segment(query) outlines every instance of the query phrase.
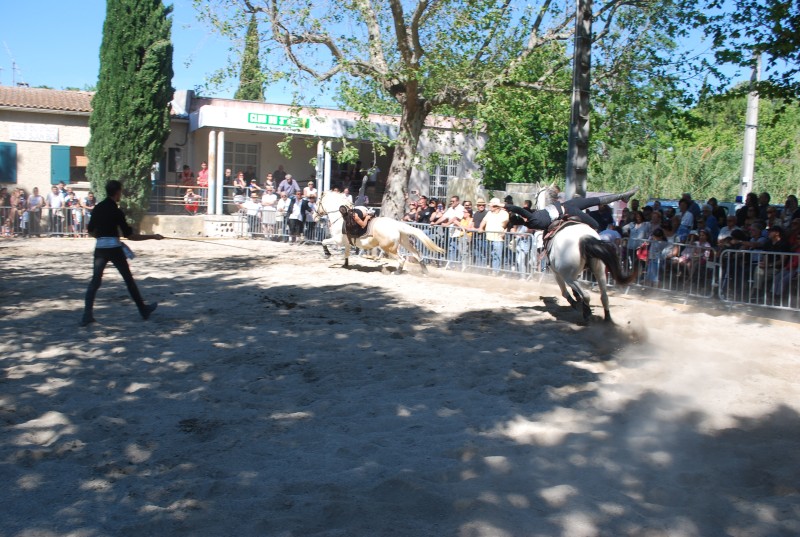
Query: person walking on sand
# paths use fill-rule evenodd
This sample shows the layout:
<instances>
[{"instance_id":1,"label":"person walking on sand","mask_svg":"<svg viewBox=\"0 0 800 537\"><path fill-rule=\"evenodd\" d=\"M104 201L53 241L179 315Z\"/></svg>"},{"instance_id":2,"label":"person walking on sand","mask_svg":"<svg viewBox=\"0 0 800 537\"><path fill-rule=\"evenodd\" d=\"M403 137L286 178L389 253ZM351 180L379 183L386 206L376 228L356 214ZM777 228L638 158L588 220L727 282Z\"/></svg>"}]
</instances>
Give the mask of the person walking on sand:
<instances>
[{"instance_id":1,"label":"person walking on sand","mask_svg":"<svg viewBox=\"0 0 800 537\"><path fill-rule=\"evenodd\" d=\"M107 197L94 207L88 226L88 234L96 238L96 245L93 258L93 275L86 292L84 313L80 325L87 326L95 321L93 314L93 307L96 294L101 285L104 271L109 261L113 263L125 281L129 294L136 304L142 318L147 320L157 306L157 301L146 305L140 294L127 262L127 257L133 258L133 254L127 246L120 241L120 230L125 238L135 241L154 239L159 241L164 237L159 234L148 235L136 233L127 222L124 213L118 206L122 196L122 182L111 179L105 186Z\"/></svg>"}]
</instances>

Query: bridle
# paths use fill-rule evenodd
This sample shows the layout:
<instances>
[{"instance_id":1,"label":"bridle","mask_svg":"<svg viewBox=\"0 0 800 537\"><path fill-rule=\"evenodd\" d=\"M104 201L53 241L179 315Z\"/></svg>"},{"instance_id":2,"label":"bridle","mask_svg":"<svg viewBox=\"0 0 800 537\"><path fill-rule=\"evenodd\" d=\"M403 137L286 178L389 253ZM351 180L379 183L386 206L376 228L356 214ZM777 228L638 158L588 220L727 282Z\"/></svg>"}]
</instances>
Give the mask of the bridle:
<instances>
[{"instance_id":1,"label":"bridle","mask_svg":"<svg viewBox=\"0 0 800 537\"><path fill-rule=\"evenodd\" d=\"M315 216L318 221L323 217L329 216L328 211L324 209L323 205L323 201L325 197L330 191L325 191L320 195L317 205L316 203ZM337 210L334 217L328 218L329 226L332 226L339 219L335 217L337 214L340 219L341 217L340 213ZM348 201L342 196L342 204L350 208L354 205Z\"/></svg>"}]
</instances>

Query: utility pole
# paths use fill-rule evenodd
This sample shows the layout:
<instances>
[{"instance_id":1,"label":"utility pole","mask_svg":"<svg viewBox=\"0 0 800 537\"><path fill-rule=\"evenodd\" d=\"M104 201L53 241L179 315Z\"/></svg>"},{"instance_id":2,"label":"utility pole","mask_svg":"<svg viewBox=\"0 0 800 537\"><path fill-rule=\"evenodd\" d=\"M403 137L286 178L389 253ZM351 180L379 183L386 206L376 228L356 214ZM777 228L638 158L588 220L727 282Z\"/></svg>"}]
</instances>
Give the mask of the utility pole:
<instances>
[{"instance_id":1,"label":"utility pole","mask_svg":"<svg viewBox=\"0 0 800 537\"><path fill-rule=\"evenodd\" d=\"M587 183L588 161L588 146L590 130L589 116L590 102L590 85L592 22L592 0L577 0L576 12L573 66L573 83L566 177L565 192L566 199L571 199L576 193L585 197Z\"/></svg>"},{"instance_id":2,"label":"utility pole","mask_svg":"<svg viewBox=\"0 0 800 537\"><path fill-rule=\"evenodd\" d=\"M756 145L756 138L758 126L759 98L757 90L753 88L748 95L745 129L741 183L740 186L740 195L743 201L747 194L753 190L754 168ZM758 52L755 56L755 63L751 77L751 86L755 86L756 83L760 81L761 73L761 56Z\"/></svg>"}]
</instances>

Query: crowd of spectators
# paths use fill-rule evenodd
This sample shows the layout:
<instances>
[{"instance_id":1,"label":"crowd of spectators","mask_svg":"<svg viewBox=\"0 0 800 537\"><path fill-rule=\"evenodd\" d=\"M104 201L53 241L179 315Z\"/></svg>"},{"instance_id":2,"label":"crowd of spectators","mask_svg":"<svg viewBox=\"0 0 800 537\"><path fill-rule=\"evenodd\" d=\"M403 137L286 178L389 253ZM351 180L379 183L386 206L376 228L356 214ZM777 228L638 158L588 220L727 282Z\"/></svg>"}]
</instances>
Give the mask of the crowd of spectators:
<instances>
[{"instance_id":1,"label":"crowd of spectators","mask_svg":"<svg viewBox=\"0 0 800 537\"><path fill-rule=\"evenodd\" d=\"M764 192L748 194L742 207L730 215L713 197L700 206L687 192L679 201L678 209L654 207L624 211L621 220L608 228L619 234L619 243L625 242L626 257L631 268L640 262L646 284L661 287L669 280L683 278L686 283L702 284L718 266L716 260L722 261L720 283L723 292L736 293L748 300L769 304L786 301L797 289L799 255L780 255L791 253L800 254L800 212L796 195L789 195L782 206L771 204L770 194Z\"/></svg>"},{"instance_id":2,"label":"crowd of spectators","mask_svg":"<svg viewBox=\"0 0 800 537\"><path fill-rule=\"evenodd\" d=\"M23 188L15 188L10 192L7 187L0 188L0 234L5 237L40 237L44 235L59 237L79 237L85 235L85 230L96 202L95 195L91 192L80 198L71 185L66 185L63 181L51 186L46 194L41 194L38 187L34 187L29 195Z\"/></svg>"}]
</instances>

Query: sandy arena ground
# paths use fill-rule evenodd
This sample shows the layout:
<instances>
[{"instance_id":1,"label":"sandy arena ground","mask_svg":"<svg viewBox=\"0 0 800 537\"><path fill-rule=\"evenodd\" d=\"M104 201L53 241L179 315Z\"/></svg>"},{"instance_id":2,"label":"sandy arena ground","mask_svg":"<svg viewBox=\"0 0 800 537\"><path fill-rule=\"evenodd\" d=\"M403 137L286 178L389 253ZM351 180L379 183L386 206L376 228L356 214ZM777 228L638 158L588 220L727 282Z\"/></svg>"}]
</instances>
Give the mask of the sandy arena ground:
<instances>
[{"instance_id":1,"label":"sandy arena ground","mask_svg":"<svg viewBox=\"0 0 800 537\"><path fill-rule=\"evenodd\" d=\"M77 327L90 274L93 240L37 239L0 242L0 418L0 536L524 537L531 536L768 537L800 535L800 325L622 296L611 297L616 325L577 326L578 317L551 284L457 274L434 269L424 278L416 265L400 277L380 270L380 262L355 258L345 271L339 257L323 260L319 247L258 241L150 241L131 244L137 255L131 266L145 299L161 302L150 321L141 321L116 270L110 266L97 300L95 326Z\"/></svg>"}]
</instances>

